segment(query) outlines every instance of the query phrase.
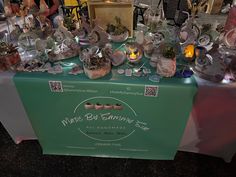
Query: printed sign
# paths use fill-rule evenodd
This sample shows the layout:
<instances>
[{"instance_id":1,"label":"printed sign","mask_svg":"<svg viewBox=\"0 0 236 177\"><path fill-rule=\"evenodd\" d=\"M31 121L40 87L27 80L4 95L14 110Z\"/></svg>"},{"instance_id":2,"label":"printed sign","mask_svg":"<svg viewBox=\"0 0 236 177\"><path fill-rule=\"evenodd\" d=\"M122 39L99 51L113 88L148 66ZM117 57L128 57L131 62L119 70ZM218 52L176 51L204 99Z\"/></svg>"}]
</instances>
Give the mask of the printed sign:
<instances>
[{"instance_id":1,"label":"printed sign","mask_svg":"<svg viewBox=\"0 0 236 177\"><path fill-rule=\"evenodd\" d=\"M185 87L177 83L175 87L171 87L163 81L156 85L149 81L146 83L138 82L133 84L128 82L124 83L106 82L102 80L78 80L78 77L60 75L56 76L52 75L42 75L42 77L35 77L35 75L27 75L27 79L24 79L24 74L20 73L14 77L15 84L24 105L26 111L45 154L56 154L105 157L122 157L148 159L173 159L176 152L192 107L192 102L196 89L195 85L189 85ZM160 88L162 94L158 94Z\"/></svg>"},{"instance_id":2,"label":"printed sign","mask_svg":"<svg viewBox=\"0 0 236 177\"><path fill-rule=\"evenodd\" d=\"M61 121L63 127L68 127L74 124L78 124L78 128L79 132L90 139L99 141L104 142L112 142L121 140L130 137L134 133L136 129L140 129L144 131L148 131L149 129L146 122L143 122L137 119L137 112L127 103L123 101L116 98L110 97L95 97L84 100L75 107L72 117L67 117Z\"/></svg>"}]
</instances>

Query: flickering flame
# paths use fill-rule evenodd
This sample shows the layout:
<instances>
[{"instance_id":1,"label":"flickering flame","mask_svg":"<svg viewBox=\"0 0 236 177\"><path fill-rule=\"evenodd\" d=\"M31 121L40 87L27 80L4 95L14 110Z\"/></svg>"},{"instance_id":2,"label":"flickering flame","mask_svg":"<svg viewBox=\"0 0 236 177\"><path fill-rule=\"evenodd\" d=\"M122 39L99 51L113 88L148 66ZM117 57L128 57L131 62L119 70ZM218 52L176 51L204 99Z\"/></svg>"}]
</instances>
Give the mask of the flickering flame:
<instances>
[{"instance_id":1,"label":"flickering flame","mask_svg":"<svg viewBox=\"0 0 236 177\"><path fill-rule=\"evenodd\" d=\"M137 55L136 54L135 55L133 51L130 55L130 59L134 59L133 60L137 59Z\"/></svg>"},{"instance_id":2,"label":"flickering flame","mask_svg":"<svg viewBox=\"0 0 236 177\"><path fill-rule=\"evenodd\" d=\"M131 48L129 48L129 49L131 53L129 56L130 59L135 60L138 58L139 53L138 51L136 55L135 53L135 49Z\"/></svg>"},{"instance_id":3,"label":"flickering flame","mask_svg":"<svg viewBox=\"0 0 236 177\"><path fill-rule=\"evenodd\" d=\"M186 58L191 57L193 56L192 52L188 51L187 53L186 51L185 57L188 57Z\"/></svg>"},{"instance_id":4,"label":"flickering flame","mask_svg":"<svg viewBox=\"0 0 236 177\"><path fill-rule=\"evenodd\" d=\"M191 44L191 45L186 46L184 50L184 54L186 58L191 58L192 59L194 55L194 45Z\"/></svg>"}]
</instances>

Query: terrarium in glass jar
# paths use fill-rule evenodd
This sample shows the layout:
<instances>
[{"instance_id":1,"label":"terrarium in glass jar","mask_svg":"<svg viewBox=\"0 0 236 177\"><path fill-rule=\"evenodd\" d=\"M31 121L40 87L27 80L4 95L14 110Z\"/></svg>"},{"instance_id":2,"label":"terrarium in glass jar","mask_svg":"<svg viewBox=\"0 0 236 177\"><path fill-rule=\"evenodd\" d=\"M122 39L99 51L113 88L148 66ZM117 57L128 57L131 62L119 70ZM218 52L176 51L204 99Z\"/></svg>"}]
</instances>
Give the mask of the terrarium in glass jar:
<instances>
[{"instance_id":1,"label":"terrarium in glass jar","mask_svg":"<svg viewBox=\"0 0 236 177\"><path fill-rule=\"evenodd\" d=\"M110 53L110 49L104 48L100 50L98 47L94 47L92 48L83 50L81 53L80 58L83 63L84 71L87 76L91 79L97 79L102 77L106 75L110 72L111 68L111 61L109 57Z\"/></svg>"},{"instance_id":2,"label":"terrarium in glass jar","mask_svg":"<svg viewBox=\"0 0 236 177\"><path fill-rule=\"evenodd\" d=\"M156 72L161 76L166 77L170 77L174 76L174 75L176 71L176 58L175 49L173 45L172 44L164 43L160 45L160 54L158 60L157 59Z\"/></svg>"},{"instance_id":3,"label":"terrarium in glass jar","mask_svg":"<svg viewBox=\"0 0 236 177\"><path fill-rule=\"evenodd\" d=\"M20 56L17 50L14 46L10 44L6 44L5 42L1 42L0 45L0 71L10 70L14 70L15 66L21 61Z\"/></svg>"}]
</instances>

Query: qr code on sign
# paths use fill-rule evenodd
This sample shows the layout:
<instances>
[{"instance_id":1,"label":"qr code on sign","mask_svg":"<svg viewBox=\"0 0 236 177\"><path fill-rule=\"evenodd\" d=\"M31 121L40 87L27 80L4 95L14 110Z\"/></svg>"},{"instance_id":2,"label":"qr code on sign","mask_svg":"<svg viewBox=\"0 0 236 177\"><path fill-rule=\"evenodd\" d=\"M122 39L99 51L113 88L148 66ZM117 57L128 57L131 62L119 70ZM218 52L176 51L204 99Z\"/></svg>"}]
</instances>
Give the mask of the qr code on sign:
<instances>
[{"instance_id":1,"label":"qr code on sign","mask_svg":"<svg viewBox=\"0 0 236 177\"><path fill-rule=\"evenodd\" d=\"M158 92L159 88L158 86L152 86L149 85L145 86L145 89L144 96L157 97L158 96Z\"/></svg>"},{"instance_id":2,"label":"qr code on sign","mask_svg":"<svg viewBox=\"0 0 236 177\"><path fill-rule=\"evenodd\" d=\"M62 83L61 81L49 81L49 85L52 92L63 92Z\"/></svg>"}]
</instances>

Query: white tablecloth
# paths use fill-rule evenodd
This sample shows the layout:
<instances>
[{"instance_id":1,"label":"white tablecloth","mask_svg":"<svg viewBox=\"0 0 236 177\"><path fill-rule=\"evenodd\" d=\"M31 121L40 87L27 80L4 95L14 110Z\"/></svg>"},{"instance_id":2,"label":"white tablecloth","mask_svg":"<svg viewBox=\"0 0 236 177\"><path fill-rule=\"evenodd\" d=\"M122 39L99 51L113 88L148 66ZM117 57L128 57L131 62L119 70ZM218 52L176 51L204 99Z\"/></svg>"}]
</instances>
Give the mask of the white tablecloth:
<instances>
[{"instance_id":1,"label":"white tablecloth","mask_svg":"<svg viewBox=\"0 0 236 177\"><path fill-rule=\"evenodd\" d=\"M8 132L9 134L16 144L20 143L23 140L37 139L28 118L16 89L12 79L15 73L5 72L0 74L0 120L3 125Z\"/></svg>"}]
</instances>

